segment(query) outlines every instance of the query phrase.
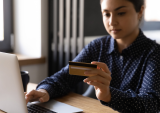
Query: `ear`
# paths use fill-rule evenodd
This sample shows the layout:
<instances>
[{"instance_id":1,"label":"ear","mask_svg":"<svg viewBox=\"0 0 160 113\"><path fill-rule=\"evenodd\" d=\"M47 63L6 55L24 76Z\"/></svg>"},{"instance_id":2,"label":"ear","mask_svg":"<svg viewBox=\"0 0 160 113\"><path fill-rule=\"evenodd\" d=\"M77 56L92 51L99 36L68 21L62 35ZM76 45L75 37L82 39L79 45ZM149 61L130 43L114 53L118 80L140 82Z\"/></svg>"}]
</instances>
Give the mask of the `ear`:
<instances>
[{"instance_id":1,"label":"ear","mask_svg":"<svg viewBox=\"0 0 160 113\"><path fill-rule=\"evenodd\" d=\"M140 12L138 14L138 19L140 20L142 17L144 13L145 8L144 4L141 8Z\"/></svg>"}]
</instances>

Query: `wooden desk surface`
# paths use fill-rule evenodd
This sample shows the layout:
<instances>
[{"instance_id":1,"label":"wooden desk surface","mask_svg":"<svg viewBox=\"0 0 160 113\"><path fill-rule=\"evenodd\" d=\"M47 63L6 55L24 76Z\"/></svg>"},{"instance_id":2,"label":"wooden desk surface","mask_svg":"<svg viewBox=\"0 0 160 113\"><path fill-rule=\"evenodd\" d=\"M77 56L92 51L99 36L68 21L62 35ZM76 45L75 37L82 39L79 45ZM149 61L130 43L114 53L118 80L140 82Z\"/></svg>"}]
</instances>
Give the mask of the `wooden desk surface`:
<instances>
[{"instance_id":1,"label":"wooden desk surface","mask_svg":"<svg viewBox=\"0 0 160 113\"><path fill-rule=\"evenodd\" d=\"M18 59L19 63L20 66L29 65L38 64L45 63L45 58L43 57L32 57L19 54L16 54Z\"/></svg>"},{"instance_id":2,"label":"wooden desk surface","mask_svg":"<svg viewBox=\"0 0 160 113\"><path fill-rule=\"evenodd\" d=\"M86 97L83 96L75 93L71 93L63 97L55 99L55 100L71 105L77 107L81 109L83 109L84 112L82 113L117 113L119 112L115 111L112 109L108 107L103 105L97 100L92 98ZM31 90L36 88L37 84L29 83L27 87L27 92L31 91Z\"/></svg>"}]
</instances>

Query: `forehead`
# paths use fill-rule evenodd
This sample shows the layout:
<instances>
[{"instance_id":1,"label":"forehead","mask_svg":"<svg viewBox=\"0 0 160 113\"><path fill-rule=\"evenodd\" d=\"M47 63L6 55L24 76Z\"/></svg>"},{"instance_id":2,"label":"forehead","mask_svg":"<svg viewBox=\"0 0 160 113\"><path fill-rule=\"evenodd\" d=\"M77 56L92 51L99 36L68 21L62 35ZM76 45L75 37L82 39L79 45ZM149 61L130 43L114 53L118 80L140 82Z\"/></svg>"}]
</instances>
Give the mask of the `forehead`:
<instances>
[{"instance_id":1,"label":"forehead","mask_svg":"<svg viewBox=\"0 0 160 113\"><path fill-rule=\"evenodd\" d=\"M104 10L110 11L114 11L114 10L119 7L126 6L123 8L133 8L134 10L134 7L132 3L127 0L103 0L101 4L101 8L102 12Z\"/></svg>"}]
</instances>

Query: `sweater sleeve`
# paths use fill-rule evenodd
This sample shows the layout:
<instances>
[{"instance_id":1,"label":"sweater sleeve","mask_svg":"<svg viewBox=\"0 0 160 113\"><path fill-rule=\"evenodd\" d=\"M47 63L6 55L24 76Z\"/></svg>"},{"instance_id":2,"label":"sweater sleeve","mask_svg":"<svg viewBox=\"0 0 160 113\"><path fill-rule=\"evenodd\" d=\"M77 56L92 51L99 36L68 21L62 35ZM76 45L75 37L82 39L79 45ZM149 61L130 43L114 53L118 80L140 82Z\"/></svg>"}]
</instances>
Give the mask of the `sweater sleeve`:
<instances>
[{"instance_id":1,"label":"sweater sleeve","mask_svg":"<svg viewBox=\"0 0 160 113\"><path fill-rule=\"evenodd\" d=\"M59 71L53 75L49 77L48 77L39 83L37 87L37 91L39 89L43 89L47 90L48 94L49 92L50 98L50 99L52 98L59 97L65 95L70 92L73 87L77 85L76 84L86 78L86 77L83 76L69 75L69 65L66 66ZM76 57L73 61L76 62L86 62L90 63L92 60L92 45L94 44L90 43L89 45L85 46L82 50Z\"/></svg>"},{"instance_id":2,"label":"sweater sleeve","mask_svg":"<svg viewBox=\"0 0 160 113\"><path fill-rule=\"evenodd\" d=\"M158 112L160 109L160 70L160 52L158 51L156 52L154 52L150 57L146 65L146 69L144 72L143 81L142 79L141 87L138 93L135 93L133 90L129 89L125 91L123 91L110 87L111 95L111 101L107 103L108 102L99 101L104 105L109 106L114 109L120 112L127 113L158 113Z\"/></svg>"}]
</instances>

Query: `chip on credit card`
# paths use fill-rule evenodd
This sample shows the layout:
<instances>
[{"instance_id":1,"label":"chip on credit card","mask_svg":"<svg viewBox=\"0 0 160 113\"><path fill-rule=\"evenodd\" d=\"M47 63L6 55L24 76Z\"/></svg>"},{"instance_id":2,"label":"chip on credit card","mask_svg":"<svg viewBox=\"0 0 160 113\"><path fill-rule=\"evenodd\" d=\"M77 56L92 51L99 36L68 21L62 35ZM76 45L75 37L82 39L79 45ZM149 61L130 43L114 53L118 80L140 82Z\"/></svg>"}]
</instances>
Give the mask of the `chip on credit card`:
<instances>
[{"instance_id":1,"label":"chip on credit card","mask_svg":"<svg viewBox=\"0 0 160 113\"><path fill-rule=\"evenodd\" d=\"M87 70L97 69L97 65L95 64L88 63L82 62L75 62L69 61L69 73L70 75L74 75L87 76L83 73Z\"/></svg>"}]
</instances>

